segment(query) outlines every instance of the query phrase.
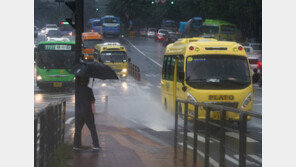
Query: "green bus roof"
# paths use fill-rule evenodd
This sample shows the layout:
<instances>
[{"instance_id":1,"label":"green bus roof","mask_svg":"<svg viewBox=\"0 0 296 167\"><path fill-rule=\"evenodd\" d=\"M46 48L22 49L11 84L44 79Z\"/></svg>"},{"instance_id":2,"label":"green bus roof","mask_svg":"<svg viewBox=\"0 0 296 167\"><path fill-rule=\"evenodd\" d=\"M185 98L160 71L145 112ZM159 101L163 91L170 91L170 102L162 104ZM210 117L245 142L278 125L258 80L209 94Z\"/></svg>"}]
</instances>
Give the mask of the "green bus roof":
<instances>
[{"instance_id":1,"label":"green bus roof","mask_svg":"<svg viewBox=\"0 0 296 167\"><path fill-rule=\"evenodd\" d=\"M39 42L38 45L47 44L71 44L75 45L75 42L71 42L57 41L42 41L44 42Z\"/></svg>"},{"instance_id":2,"label":"green bus roof","mask_svg":"<svg viewBox=\"0 0 296 167\"><path fill-rule=\"evenodd\" d=\"M234 24L230 23L226 21L214 19L205 19L205 22L204 20L203 25L217 25L218 26L222 24L225 25L230 25L237 26Z\"/></svg>"}]
</instances>

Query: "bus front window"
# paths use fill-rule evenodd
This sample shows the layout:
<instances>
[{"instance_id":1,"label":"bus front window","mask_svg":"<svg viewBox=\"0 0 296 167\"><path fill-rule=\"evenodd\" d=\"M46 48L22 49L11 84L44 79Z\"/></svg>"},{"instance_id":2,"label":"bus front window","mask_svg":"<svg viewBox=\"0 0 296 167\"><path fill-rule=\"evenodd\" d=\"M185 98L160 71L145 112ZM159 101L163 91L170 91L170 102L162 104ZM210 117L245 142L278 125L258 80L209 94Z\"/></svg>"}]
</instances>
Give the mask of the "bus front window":
<instances>
[{"instance_id":1,"label":"bus front window","mask_svg":"<svg viewBox=\"0 0 296 167\"><path fill-rule=\"evenodd\" d=\"M105 18L105 23L118 23L118 20L115 18Z\"/></svg>"},{"instance_id":2,"label":"bus front window","mask_svg":"<svg viewBox=\"0 0 296 167\"><path fill-rule=\"evenodd\" d=\"M202 55L197 56L191 56L187 58L186 77L186 81L189 86L199 89L241 89L246 87L250 85L251 81L250 80L250 76L248 63L245 57L225 55L208 55L206 56Z\"/></svg>"},{"instance_id":3,"label":"bus front window","mask_svg":"<svg viewBox=\"0 0 296 167\"><path fill-rule=\"evenodd\" d=\"M39 67L39 68L46 69L70 69L74 66L73 65L75 58L75 51L40 51L38 55L37 63Z\"/></svg>"},{"instance_id":4,"label":"bus front window","mask_svg":"<svg viewBox=\"0 0 296 167\"><path fill-rule=\"evenodd\" d=\"M214 35L218 34L219 27L217 26L203 26L201 29L202 33L207 34L216 34Z\"/></svg>"},{"instance_id":5,"label":"bus front window","mask_svg":"<svg viewBox=\"0 0 296 167\"><path fill-rule=\"evenodd\" d=\"M94 48L96 44L100 44L104 42L103 41L102 39L92 39L90 40L85 40L83 43L83 47L86 48Z\"/></svg>"},{"instance_id":6,"label":"bus front window","mask_svg":"<svg viewBox=\"0 0 296 167\"><path fill-rule=\"evenodd\" d=\"M104 64L105 63L111 63L109 62L118 63L123 63L127 62L127 56L125 52L121 51L109 51L105 52L102 52L101 54L101 58Z\"/></svg>"},{"instance_id":7,"label":"bus front window","mask_svg":"<svg viewBox=\"0 0 296 167\"><path fill-rule=\"evenodd\" d=\"M235 27L233 26L226 25L222 25L221 28L221 34L235 34Z\"/></svg>"}]
</instances>

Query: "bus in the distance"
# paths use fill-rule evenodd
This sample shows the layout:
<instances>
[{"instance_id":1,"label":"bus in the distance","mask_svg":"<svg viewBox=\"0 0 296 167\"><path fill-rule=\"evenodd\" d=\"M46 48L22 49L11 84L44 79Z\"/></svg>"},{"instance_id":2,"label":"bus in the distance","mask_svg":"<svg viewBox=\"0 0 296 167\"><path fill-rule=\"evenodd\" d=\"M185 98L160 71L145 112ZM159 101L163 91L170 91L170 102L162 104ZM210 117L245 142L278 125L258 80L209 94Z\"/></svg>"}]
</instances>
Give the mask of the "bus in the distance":
<instances>
[{"instance_id":1,"label":"bus in the distance","mask_svg":"<svg viewBox=\"0 0 296 167\"><path fill-rule=\"evenodd\" d=\"M179 40L174 43L167 46L164 54L163 61L161 83L161 101L165 108L175 112L175 105L176 99L187 100L202 103L207 103L226 106L244 110L245 111L252 111L253 95L253 89L252 80L248 58L244 49L241 45L235 42L223 41L218 41L214 39L204 38L184 38ZM239 118L239 114L230 112L226 113L226 119L230 121L238 122ZM210 118L216 120L220 119L220 113L215 112L211 112ZM206 116L205 111L201 106L198 117L204 120ZM188 105L189 112L188 113L192 118L194 115L194 105ZM184 104L180 104L178 109L184 114Z\"/></svg>"},{"instance_id":2,"label":"bus in the distance","mask_svg":"<svg viewBox=\"0 0 296 167\"><path fill-rule=\"evenodd\" d=\"M53 88L70 87L74 86L74 75L68 72L72 69L75 58L75 42L57 42L55 41L51 42L47 41L45 42L40 42L37 47L36 68L36 79L37 85L40 89Z\"/></svg>"},{"instance_id":3,"label":"bus in the distance","mask_svg":"<svg viewBox=\"0 0 296 167\"><path fill-rule=\"evenodd\" d=\"M86 32L82 33L82 44L83 42L82 49L82 54L84 55L84 59L88 61L94 61L94 51L95 45L100 44L104 42L103 39L102 35L101 35L97 32Z\"/></svg>"},{"instance_id":4,"label":"bus in the distance","mask_svg":"<svg viewBox=\"0 0 296 167\"><path fill-rule=\"evenodd\" d=\"M237 29L236 25L222 20L220 20L206 19L203 23L203 25L201 29L201 37L215 38L216 39L222 41L237 41Z\"/></svg>"},{"instance_id":5,"label":"bus in the distance","mask_svg":"<svg viewBox=\"0 0 296 167\"><path fill-rule=\"evenodd\" d=\"M106 35L108 35L119 36L121 32L120 22L120 18L118 17L116 17L108 15L109 16L105 16L101 18L102 22L102 27L104 37Z\"/></svg>"},{"instance_id":6,"label":"bus in the distance","mask_svg":"<svg viewBox=\"0 0 296 167\"><path fill-rule=\"evenodd\" d=\"M90 32L97 32L102 35L102 23L101 19L97 18L94 18L90 19L88 23L88 27Z\"/></svg>"},{"instance_id":7,"label":"bus in the distance","mask_svg":"<svg viewBox=\"0 0 296 167\"><path fill-rule=\"evenodd\" d=\"M61 23L59 29L62 33L63 36L73 36L75 32L74 30L68 22L64 21L62 22Z\"/></svg>"}]
</instances>

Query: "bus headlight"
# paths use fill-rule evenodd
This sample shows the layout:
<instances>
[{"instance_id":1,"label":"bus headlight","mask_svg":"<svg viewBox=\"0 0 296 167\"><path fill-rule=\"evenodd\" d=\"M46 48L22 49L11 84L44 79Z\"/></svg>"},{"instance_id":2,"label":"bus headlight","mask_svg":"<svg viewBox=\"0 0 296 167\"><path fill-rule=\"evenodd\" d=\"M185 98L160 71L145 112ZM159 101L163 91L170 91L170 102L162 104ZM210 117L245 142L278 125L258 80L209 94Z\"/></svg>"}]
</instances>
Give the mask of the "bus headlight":
<instances>
[{"instance_id":1,"label":"bus headlight","mask_svg":"<svg viewBox=\"0 0 296 167\"><path fill-rule=\"evenodd\" d=\"M121 72L126 73L127 72L127 68L123 68Z\"/></svg>"},{"instance_id":2,"label":"bus headlight","mask_svg":"<svg viewBox=\"0 0 296 167\"><path fill-rule=\"evenodd\" d=\"M188 101L192 101L197 103L197 101L188 91L187 94L187 99Z\"/></svg>"},{"instance_id":3,"label":"bus headlight","mask_svg":"<svg viewBox=\"0 0 296 167\"><path fill-rule=\"evenodd\" d=\"M251 96L251 94L252 96L251 91L246 97L242 103L241 107L239 108L243 109L244 108L252 101Z\"/></svg>"},{"instance_id":4,"label":"bus headlight","mask_svg":"<svg viewBox=\"0 0 296 167\"><path fill-rule=\"evenodd\" d=\"M42 78L39 74L37 77L37 81L43 80L42 79Z\"/></svg>"}]
</instances>

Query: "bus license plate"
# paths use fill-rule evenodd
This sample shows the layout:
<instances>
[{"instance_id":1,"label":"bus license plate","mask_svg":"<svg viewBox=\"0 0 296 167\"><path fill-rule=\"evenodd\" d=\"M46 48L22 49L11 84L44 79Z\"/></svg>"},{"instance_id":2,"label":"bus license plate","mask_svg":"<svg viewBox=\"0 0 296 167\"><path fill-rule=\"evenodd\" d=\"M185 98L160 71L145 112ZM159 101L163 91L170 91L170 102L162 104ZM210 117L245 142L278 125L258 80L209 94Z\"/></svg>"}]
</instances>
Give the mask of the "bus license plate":
<instances>
[{"instance_id":1,"label":"bus license plate","mask_svg":"<svg viewBox=\"0 0 296 167\"><path fill-rule=\"evenodd\" d=\"M57 82L53 83L53 86L56 87L62 87L62 82Z\"/></svg>"},{"instance_id":2,"label":"bus license plate","mask_svg":"<svg viewBox=\"0 0 296 167\"><path fill-rule=\"evenodd\" d=\"M113 32L113 30L110 30L110 32Z\"/></svg>"}]
</instances>

